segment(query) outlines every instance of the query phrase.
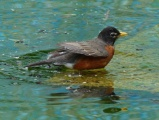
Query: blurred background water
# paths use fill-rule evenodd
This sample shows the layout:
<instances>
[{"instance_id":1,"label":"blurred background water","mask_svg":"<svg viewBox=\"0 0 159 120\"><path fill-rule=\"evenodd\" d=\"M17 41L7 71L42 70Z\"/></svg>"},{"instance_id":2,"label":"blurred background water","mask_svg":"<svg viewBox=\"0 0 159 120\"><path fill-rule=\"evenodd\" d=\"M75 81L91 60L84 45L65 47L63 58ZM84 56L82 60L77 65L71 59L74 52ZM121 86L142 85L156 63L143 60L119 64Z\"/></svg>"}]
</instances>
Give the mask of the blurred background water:
<instances>
[{"instance_id":1,"label":"blurred background water","mask_svg":"<svg viewBox=\"0 0 159 120\"><path fill-rule=\"evenodd\" d=\"M99 0L88 1L80 0L69 1L65 0L6 0L0 2L0 89L0 119L5 120L9 119L22 120L49 120L56 119L83 120L87 119L108 120L123 120L134 119L157 120L159 117L158 113L159 107L159 82L159 60L159 46L158 48L159 40L159 2L155 0L146 1L142 0L118 0L114 1L110 0L105 1ZM129 35L118 40L115 45L116 50L115 55L111 62L104 70L77 72L54 67L50 69L46 66L42 66L37 68L33 68L28 70L23 67L29 63L45 59L48 52L57 48L57 43L68 41L84 41L90 39L95 38L103 28L110 25L128 33ZM109 10L108 20L106 14Z\"/></svg>"}]
</instances>

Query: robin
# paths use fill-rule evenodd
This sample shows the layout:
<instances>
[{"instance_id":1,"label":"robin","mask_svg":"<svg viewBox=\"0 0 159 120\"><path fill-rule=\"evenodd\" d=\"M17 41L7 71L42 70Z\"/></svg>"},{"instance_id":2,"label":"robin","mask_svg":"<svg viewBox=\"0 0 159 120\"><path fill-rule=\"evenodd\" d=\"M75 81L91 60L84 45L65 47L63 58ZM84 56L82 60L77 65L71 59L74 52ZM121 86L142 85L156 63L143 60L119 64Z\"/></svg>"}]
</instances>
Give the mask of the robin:
<instances>
[{"instance_id":1,"label":"robin","mask_svg":"<svg viewBox=\"0 0 159 120\"><path fill-rule=\"evenodd\" d=\"M30 64L25 67L29 67L41 65L48 64L48 65L52 64L56 66L64 66L68 68L80 70L85 70L94 69L103 68L109 63L112 58L114 54L114 44L118 37L127 35L127 33L123 32L119 32L116 28L109 26L105 28L98 34L98 37L92 40L81 42L66 42L59 44L59 49L49 54L47 60L42 61Z\"/></svg>"}]
</instances>

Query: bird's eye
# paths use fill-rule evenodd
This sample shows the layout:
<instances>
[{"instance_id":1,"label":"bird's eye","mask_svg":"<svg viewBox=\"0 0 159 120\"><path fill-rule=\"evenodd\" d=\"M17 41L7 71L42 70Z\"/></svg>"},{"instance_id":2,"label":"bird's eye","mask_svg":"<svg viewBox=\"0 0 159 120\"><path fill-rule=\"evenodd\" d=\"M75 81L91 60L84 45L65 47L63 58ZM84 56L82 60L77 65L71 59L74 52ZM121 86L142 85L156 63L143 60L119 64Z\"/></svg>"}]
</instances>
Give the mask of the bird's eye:
<instances>
[{"instance_id":1,"label":"bird's eye","mask_svg":"<svg viewBox=\"0 0 159 120\"><path fill-rule=\"evenodd\" d=\"M117 37L117 33L113 32L111 32L110 35L112 38L116 38Z\"/></svg>"}]
</instances>

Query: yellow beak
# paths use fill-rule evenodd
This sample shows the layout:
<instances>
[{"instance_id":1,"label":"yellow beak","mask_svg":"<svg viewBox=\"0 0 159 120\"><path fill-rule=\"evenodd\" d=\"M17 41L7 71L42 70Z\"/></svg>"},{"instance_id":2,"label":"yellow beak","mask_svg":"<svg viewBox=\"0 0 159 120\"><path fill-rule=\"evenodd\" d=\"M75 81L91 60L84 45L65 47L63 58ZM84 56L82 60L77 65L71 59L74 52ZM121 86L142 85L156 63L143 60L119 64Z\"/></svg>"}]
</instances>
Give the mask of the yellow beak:
<instances>
[{"instance_id":1,"label":"yellow beak","mask_svg":"<svg viewBox=\"0 0 159 120\"><path fill-rule=\"evenodd\" d=\"M128 34L125 32L120 32L120 35L118 36L126 36Z\"/></svg>"}]
</instances>

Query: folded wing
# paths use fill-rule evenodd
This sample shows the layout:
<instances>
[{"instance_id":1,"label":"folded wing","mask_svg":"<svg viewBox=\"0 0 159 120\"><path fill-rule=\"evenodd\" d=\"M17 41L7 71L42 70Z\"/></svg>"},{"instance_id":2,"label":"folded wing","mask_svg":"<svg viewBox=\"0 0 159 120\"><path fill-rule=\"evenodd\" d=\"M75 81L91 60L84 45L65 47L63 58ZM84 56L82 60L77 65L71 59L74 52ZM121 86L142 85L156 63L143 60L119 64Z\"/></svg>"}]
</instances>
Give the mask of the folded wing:
<instances>
[{"instance_id":1,"label":"folded wing","mask_svg":"<svg viewBox=\"0 0 159 120\"><path fill-rule=\"evenodd\" d=\"M100 57L104 57L108 56L108 53L105 48L106 43L103 42L103 41L95 39L96 40L93 40L85 42L68 42L59 44L59 45L61 48L62 49L68 51L72 53L82 54L87 56Z\"/></svg>"}]
</instances>

